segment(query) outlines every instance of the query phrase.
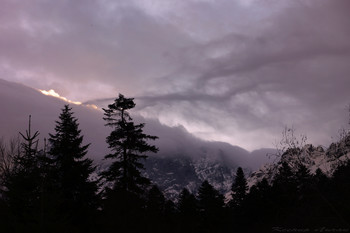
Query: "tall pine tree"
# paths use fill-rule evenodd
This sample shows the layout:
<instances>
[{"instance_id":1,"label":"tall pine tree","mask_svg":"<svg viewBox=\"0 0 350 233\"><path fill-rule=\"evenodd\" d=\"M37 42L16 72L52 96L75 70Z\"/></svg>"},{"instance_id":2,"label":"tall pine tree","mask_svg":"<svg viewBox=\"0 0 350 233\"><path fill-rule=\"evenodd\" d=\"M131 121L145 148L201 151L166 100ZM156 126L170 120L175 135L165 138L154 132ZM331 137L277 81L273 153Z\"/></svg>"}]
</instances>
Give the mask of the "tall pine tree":
<instances>
[{"instance_id":1,"label":"tall pine tree","mask_svg":"<svg viewBox=\"0 0 350 233\"><path fill-rule=\"evenodd\" d=\"M239 166L236 172L236 176L233 184L232 185L231 192L232 190L232 200L230 204L234 207L236 207L241 206L246 196L248 189L248 187L247 182L243 171L244 170L240 167Z\"/></svg>"},{"instance_id":2,"label":"tall pine tree","mask_svg":"<svg viewBox=\"0 0 350 233\"><path fill-rule=\"evenodd\" d=\"M155 146L147 144L147 140L154 140L158 137L148 135L143 133L144 124L135 124L129 114L129 110L136 106L132 98L126 98L120 94L118 98L104 110L104 120L107 122L106 125L112 127L112 131L106 139L111 151L105 158L113 160L107 170L102 173L102 177L111 185L105 189L105 196L103 212L103 223L108 231L114 232L117 227L120 231L137 232L142 231L142 223L144 208L146 204L145 198L145 192L150 184L150 180L142 175L141 170L145 168L141 160L148 158L146 153L151 152L157 152L158 150ZM135 219L138 219L138 224L135 224Z\"/></svg>"},{"instance_id":3,"label":"tall pine tree","mask_svg":"<svg viewBox=\"0 0 350 233\"><path fill-rule=\"evenodd\" d=\"M198 199L200 210L202 213L211 214L209 215L217 214L217 213L224 205L224 198L206 179L201 185L198 191Z\"/></svg>"},{"instance_id":4,"label":"tall pine tree","mask_svg":"<svg viewBox=\"0 0 350 233\"><path fill-rule=\"evenodd\" d=\"M201 221L200 228L200 232L221 232L223 216L224 196L219 193L206 179L200 187L198 191L198 201L200 213Z\"/></svg>"},{"instance_id":5,"label":"tall pine tree","mask_svg":"<svg viewBox=\"0 0 350 233\"><path fill-rule=\"evenodd\" d=\"M85 157L89 146L89 144L83 146L83 137L76 118L73 115L72 109L67 105L65 105L59 117L59 121L56 121L55 134L50 134L49 142L51 146L49 152L56 169L55 176L57 187L57 191L60 195L61 206L60 211L75 227L87 232L88 230L89 217L93 217L93 213L97 206L97 199L96 195L97 189L97 183L89 179L90 175L95 171L92 160ZM86 229L82 229L84 225Z\"/></svg>"},{"instance_id":6,"label":"tall pine tree","mask_svg":"<svg viewBox=\"0 0 350 233\"><path fill-rule=\"evenodd\" d=\"M105 117L103 119L107 122L106 126L110 126L114 129L107 138L107 142L112 152L104 157L107 159L112 159L114 160L108 170L102 174L108 182L112 182L114 186L113 188L137 194L142 193L145 185L149 185L149 180L141 175L141 169L144 169L143 163L140 160L147 158L146 152L157 152L158 148L147 143L147 140L154 140L158 137L148 135L143 133L144 124L135 124L129 114L129 110L135 107L135 104L132 98L125 98L121 93L119 96L112 104L108 105L108 109L103 109Z\"/></svg>"},{"instance_id":7,"label":"tall pine tree","mask_svg":"<svg viewBox=\"0 0 350 233\"><path fill-rule=\"evenodd\" d=\"M179 213L179 226L178 232L184 232L188 233L193 232L197 232L199 227L199 212L198 201L195 196L194 194L190 193L190 191L186 188L184 188L180 193L178 198L177 209Z\"/></svg>"}]
</instances>

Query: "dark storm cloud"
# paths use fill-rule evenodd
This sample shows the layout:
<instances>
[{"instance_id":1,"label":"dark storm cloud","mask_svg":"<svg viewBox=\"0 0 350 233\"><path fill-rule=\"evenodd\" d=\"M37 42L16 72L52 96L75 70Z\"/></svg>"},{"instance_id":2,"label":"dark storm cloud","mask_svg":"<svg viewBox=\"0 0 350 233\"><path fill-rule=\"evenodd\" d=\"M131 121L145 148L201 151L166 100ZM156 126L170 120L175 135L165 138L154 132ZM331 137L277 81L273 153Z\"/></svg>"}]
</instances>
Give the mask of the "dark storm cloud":
<instances>
[{"instance_id":1,"label":"dark storm cloud","mask_svg":"<svg viewBox=\"0 0 350 233\"><path fill-rule=\"evenodd\" d=\"M350 31L349 20L350 2L346 0L296 1L256 0L228 1L193 0L189 1L140 1L136 0L104 1L9 1L3 0L0 9L0 70L1 78L14 80L41 89L54 89L59 93L71 99L104 105L119 92L136 97L138 110L143 116L157 118L163 123L174 126L182 125L191 132L206 139L221 140L250 149L271 145L286 124L293 125L317 143L327 143L346 120L345 106L350 102L348 88L350 84Z\"/></svg>"},{"instance_id":2,"label":"dark storm cloud","mask_svg":"<svg viewBox=\"0 0 350 233\"><path fill-rule=\"evenodd\" d=\"M189 117L193 119L203 119L202 114L206 115L206 122L219 122L216 129L226 131L228 126L231 132L239 132L254 131L259 137L267 130L276 132L286 124L294 125L310 135L315 143L324 143L330 140L329 136L319 135L332 135L343 122L346 115L345 109L350 99L347 89L350 85L350 36L348 11L343 9L350 9L348 1L324 1L318 4L305 5L301 3L292 4L279 14L270 20L274 20L261 34L241 35L233 34L194 48L189 52L202 58L202 65L195 80L189 85L183 87L185 91L144 98L155 106L159 103L170 102L174 104L185 101L192 102L196 109ZM219 48L226 48L225 54L220 57L203 59L203 55L214 48ZM225 113L226 117L218 117L220 113ZM198 111L201 106L205 106L202 111ZM212 112L204 110L210 108ZM181 111L180 106L176 111ZM200 66L196 65L193 70Z\"/></svg>"},{"instance_id":3,"label":"dark storm cloud","mask_svg":"<svg viewBox=\"0 0 350 233\"><path fill-rule=\"evenodd\" d=\"M8 2L6 1L2 4L9 4L8 8L14 12L8 16L10 20L1 27L1 59L3 64L15 70L20 70L18 80L23 80L25 75L29 76L28 84L33 81L42 88L47 87L55 87L54 82L70 83L74 89L70 90L66 87L65 94L74 96L74 93L83 82L93 84L87 88L94 89L100 85L103 87L114 86L106 91L110 93L116 89L133 93L142 87L143 82L147 82L151 75L162 76L166 69L172 69L172 64L165 59L167 51L186 44L186 36L181 34L178 30L172 30L172 26L161 23L152 18L128 1L120 1L116 4L111 1L76 1L72 2L62 1L58 2L48 1ZM38 81L39 76L46 81ZM99 95L97 91L93 90L95 95ZM86 98L87 94L80 94Z\"/></svg>"}]
</instances>

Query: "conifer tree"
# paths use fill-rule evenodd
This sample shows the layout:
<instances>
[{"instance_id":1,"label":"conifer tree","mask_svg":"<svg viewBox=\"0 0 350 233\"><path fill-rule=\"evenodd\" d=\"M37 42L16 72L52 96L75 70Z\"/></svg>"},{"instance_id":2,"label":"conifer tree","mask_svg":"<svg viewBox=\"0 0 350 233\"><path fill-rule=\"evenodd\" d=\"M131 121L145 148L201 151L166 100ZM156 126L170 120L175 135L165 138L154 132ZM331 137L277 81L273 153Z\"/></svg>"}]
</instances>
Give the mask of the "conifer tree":
<instances>
[{"instance_id":1,"label":"conifer tree","mask_svg":"<svg viewBox=\"0 0 350 233\"><path fill-rule=\"evenodd\" d=\"M92 160L85 157L86 156L89 145L82 145L83 141L83 137L79 128L78 120L73 115L72 109L67 105L65 105L60 115L55 127L55 134L50 134L49 142L51 147L50 146L49 154L56 169L54 178L57 185L56 190L60 194L61 202L61 211L73 224L81 226L88 221L88 216L92 217L92 214L97 204L97 199L96 195L97 187L97 183L89 179L92 172L94 172L95 168L92 164Z\"/></svg>"},{"instance_id":2,"label":"conifer tree","mask_svg":"<svg viewBox=\"0 0 350 233\"><path fill-rule=\"evenodd\" d=\"M180 193L178 199L177 208L179 213L180 227L179 225L180 228L178 232L197 232L198 230L199 221L198 216L198 201L194 195L186 188L184 188Z\"/></svg>"},{"instance_id":3,"label":"conifer tree","mask_svg":"<svg viewBox=\"0 0 350 233\"><path fill-rule=\"evenodd\" d=\"M195 196L191 193L190 193L188 189L184 188L179 195L177 208L181 215L187 217L196 215L198 208L197 200Z\"/></svg>"},{"instance_id":4,"label":"conifer tree","mask_svg":"<svg viewBox=\"0 0 350 233\"><path fill-rule=\"evenodd\" d=\"M106 180L113 183L113 189L118 189L136 194L139 194L143 192L145 186L146 186L150 183L148 179L142 176L141 170L145 168L141 160L147 158L146 153L151 152L156 153L158 148L147 143L147 140L154 140L158 137L148 135L142 132L145 124L135 124L128 111L136 106L132 98L125 98L121 93L119 96L112 104L108 105L108 109L103 109L105 117L103 119L107 122L106 126L110 126L114 129L107 138L107 142L112 152L104 157L107 159L112 159L114 160L106 172L102 173Z\"/></svg>"},{"instance_id":5,"label":"conifer tree","mask_svg":"<svg viewBox=\"0 0 350 233\"><path fill-rule=\"evenodd\" d=\"M38 150L38 139L39 133L37 130L32 136L31 129L31 114L29 117L29 125L25 135L20 132L20 134L25 142L22 143L22 147L23 151L22 155L16 158L16 165L17 165L15 169L19 170L28 171L29 171L36 168L37 157L36 157Z\"/></svg>"},{"instance_id":6,"label":"conifer tree","mask_svg":"<svg viewBox=\"0 0 350 233\"><path fill-rule=\"evenodd\" d=\"M200 187L198 191L198 200L201 213L202 212L213 213L217 213L223 207L224 203L224 197L206 180L205 180Z\"/></svg>"},{"instance_id":7,"label":"conifer tree","mask_svg":"<svg viewBox=\"0 0 350 233\"><path fill-rule=\"evenodd\" d=\"M145 192L150 184L150 180L142 175L141 170L144 169L143 160L147 158L147 153L152 152L156 152L159 150L155 146L148 144L147 140L154 140L158 137L148 135L143 132L144 123L135 124L128 111L135 107L134 98L126 98L120 93L118 98L104 110L104 120L107 122L105 126L109 126L113 129L110 134L106 139L110 149L110 153L105 156L105 159L112 159L111 165L101 175L109 184L104 191L105 195L103 213L103 220L107 229L113 229L118 228L122 231L138 232L142 230L141 218L143 218L146 204L145 196ZM135 219L139 220L139 224L135 224Z\"/></svg>"},{"instance_id":8,"label":"conifer tree","mask_svg":"<svg viewBox=\"0 0 350 233\"><path fill-rule=\"evenodd\" d=\"M275 211L279 213L279 214L275 216L275 221L286 222L293 220L293 210L298 200L298 195L296 177L294 173L288 163L284 161L279 168L278 171L273 180L272 191L274 198L274 205Z\"/></svg>"},{"instance_id":9,"label":"conifer tree","mask_svg":"<svg viewBox=\"0 0 350 233\"><path fill-rule=\"evenodd\" d=\"M163 194L159 189L157 185L153 185L149 191L148 190L147 200L147 204L146 202L148 212L152 215L157 215L159 216L164 212L165 208L165 202L166 202L165 198Z\"/></svg>"},{"instance_id":10,"label":"conifer tree","mask_svg":"<svg viewBox=\"0 0 350 233\"><path fill-rule=\"evenodd\" d=\"M38 149L38 137L39 133L37 130L33 135L31 131L31 116L29 116L29 124L28 129L25 134L20 133L24 142L21 145L21 150L15 156L13 162L13 166L6 176L4 184L6 191L2 194L9 207L10 213L13 213L13 228L18 231L22 231L26 230L30 232L38 230L38 224L35 224L38 220L35 213L37 209L40 196L40 186L41 176L39 168Z\"/></svg>"},{"instance_id":11,"label":"conifer tree","mask_svg":"<svg viewBox=\"0 0 350 233\"><path fill-rule=\"evenodd\" d=\"M198 201L201 220L200 225L200 232L221 232L221 223L223 219L223 214L224 198L206 179L201 185L198 191Z\"/></svg>"},{"instance_id":12,"label":"conifer tree","mask_svg":"<svg viewBox=\"0 0 350 233\"><path fill-rule=\"evenodd\" d=\"M231 188L232 194L232 200L230 204L234 207L241 206L246 196L248 189L248 187L246 179L242 168L240 167L239 166L236 172L236 176Z\"/></svg>"},{"instance_id":13,"label":"conifer tree","mask_svg":"<svg viewBox=\"0 0 350 233\"><path fill-rule=\"evenodd\" d=\"M309 169L304 165L302 164L300 164L295 174L296 184L299 192L301 193L306 191L310 191L311 185L312 184L311 180L312 176Z\"/></svg>"},{"instance_id":14,"label":"conifer tree","mask_svg":"<svg viewBox=\"0 0 350 233\"><path fill-rule=\"evenodd\" d=\"M165 198L163 194L156 185L153 185L147 194L146 208L147 214L146 218L147 228L148 232L152 232L154 233L167 231L167 219L165 218L167 213L166 212L165 206L166 202Z\"/></svg>"},{"instance_id":15,"label":"conifer tree","mask_svg":"<svg viewBox=\"0 0 350 233\"><path fill-rule=\"evenodd\" d=\"M279 167L278 172L275 176L273 182L273 186L278 186L278 188L280 187L284 189L288 188L292 188L295 184L296 182L296 178L291 168L288 164L287 162L282 162L281 166Z\"/></svg>"}]
</instances>

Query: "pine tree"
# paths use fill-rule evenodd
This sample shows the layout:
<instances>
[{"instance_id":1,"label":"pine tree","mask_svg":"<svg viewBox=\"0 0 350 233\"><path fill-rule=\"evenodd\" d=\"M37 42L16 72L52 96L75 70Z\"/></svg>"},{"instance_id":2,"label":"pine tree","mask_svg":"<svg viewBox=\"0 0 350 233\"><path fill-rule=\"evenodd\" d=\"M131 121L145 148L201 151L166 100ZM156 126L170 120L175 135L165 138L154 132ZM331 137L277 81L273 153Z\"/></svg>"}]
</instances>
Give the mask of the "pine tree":
<instances>
[{"instance_id":1,"label":"pine tree","mask_svg":"<svg viewBox=\"0 0 350 233\"><path fill-rule=\"evenodd\" d=\"M297 204L298 200L298 195L296 177L290 166L289 166L287 162L282 162L281 166L279 167L278 171L273 180L272 190L272 194L274 197L274 206L276 214L275 219L276 222L281 222L286 224L295 221L294 215L295 216L294 210Z\"/></svg>"},{"instance_id":2,"label":"pine tree","mask_svg":"<svg viewBox=\"0 0 350 233\"><path fill-rule=\"evenodd\" d=\"M181 215L187 217L196 215L198 208L197 200L195 196L194 195L190 193L188 189L184 188L179 195L177 208Z\"/></svg>"},{"instance_id":3,"label":"pine tree","mask_svg":"<svg viewBox=\"0 0 350 233\"><path fill-rule=\"evenodd\" d=\"M221 225L223 218L223 214L224 198L206 179L200 187L198 191L198 201L200 213L201 220L200 229L201 232L221 232L222 223Z\"/></svg>"},{"instance_id":4,"label":"pine tree","mask_svg":"<svg viewBox=\"0 0 350 233\"><path fill-rule=\"evenodd\" d=\"M198 230L199 223L198 214L198 201L195 196L191 193L190 193L188 189L184 188L180 193L178 199L177 207L179 214L179 221L180 223L178 232L197 232Z\"/></svg>"},{"instance_id":5,"label":"pine tree","mask_svg":"<svg viewBox=\"0 0 350 233\"><path fill-rule=\"evenodd\" d=\"M112 152L104 157L107 159L114 159L111 165L103 175L106 179L108 181L113 183L113 189L119 189L128 192L139 194L143 192L144 186L146 186L150 183L148 179L142 176L141 171L144 167L140 160L148 158L147 157L146 153L151 152L155 153L159 150L154 146L147 143L147 140L154 140L158 137L148 135L143 133L144 124L135 124L129 114L129 110L135 107L135 104L132 98L125 98L121 93L119 96L112 104L108 105L108 109L103 109L105 117L103 119L107 122L106 126L110 126L114 129L107 138L107 142Z\"/></svg>"},{"instance_id":6,"label":"pine tree","mask_svg":"<svg viewBox=\"0 0 350 233\"><path fill-rule=\"evenodd\" d=\"M50 134L49 142L51 147L50 148L49 153L56 168L54 179L57 185L57 191L60 195L61 201L61 206L60 211L68 218L70 222L79 227L85 226L87 231L88 225L88 217L92 217L92 214L96 207L97 203L96 190L97 192L97 183L89 179L92 172L94 172L95 168L91 159L85 158L89 144L83 145L83 137L79 128L78 120L73 115L72 109L67 105L65 105L59 117L59 121L56 121L55 134Z\"/></svg>"},{"instance_id":7,"label":"pine tree","mask_svg":"<svg viewBox=\"0 0 350 233\"><path fill-rule=\"evenodd\" d=\"M217 213L223 207L224 203L224 198L206 179L201 185L198 191L198 199L200 210L201 212L210 213Z\"/></svg>"},{"instance_id":8,"label":"pine tree","mask_svg":"<svg viewBox=\"0 0 350 233\"><path fill-rule=\"evenodd\" d=\"M235 226L233 228L237 230L238 226L245 232L270 232L272 227L271 222L274 214L273 207L274 200L271 194L271 187L268 182L266 178L264 178L256 184L251 187L245 199L243 211L241 208L240 212L236 213L233 217L235 220ZM244 213L242 216L242 212Z\"/></svg>"},{"instance_id":9,"label":"pine tree","mask_svg":"<svg viewBox=\"0 0 350 233\"><path fill-rule=\"evenodd\" d=\"M153 185L149 191L148 190L147 200L147 204L146 202L147 207L147 211L152 215L161 216L162 213L163 215L165 208L165 202L166 202L165 198L163 194L159 189L157 185Z\"/></svg>"},{"instance_id":10,"label":"pine tree","mask_svg":"<svg viewBox=\"0 0 350 233\"><path fill-rule=\"evenodd\" d=\"M232 207L236 207L241 206L247 194L248 188L247 182L242 168L240 167L239 166L236 172L236 176L231 188L232 195L232 199L230 203Z\"/></svg>"},{"instance_id":11,"label":"pine tree","mask_svg":"<svg viewBox=\"0 0 350 233\"><path fill-rule=\"evenodd\" d=\"M303 194L303 192L311 191L310 190L311 186L311 182L312 176L309 169L304 165L303 164L299 164L298 168L295 174L295 179L299 194Z\"/></svg>"},{"instance_id":12,"label":"pine tree","mask_svg":"<svg viewBox=\"0 0 350 233\"><path fill-rule=\"evenodd\" d=\"M108 183L104 191L105 199L104 198L103 219L107 229L113 229L118 228L122 231L137 232L142 230L142 220L144 215L146 203L145 196L145 192L150 184L150 180L142 175L141 170L144 169L143 160L147 158L147 153L152 152L156 153L159 149L154 146L147 143L148 140L154 140L158 137L148 135L143 132L144 123L135 124L128 111L136 106L132 98L126 98L120 93L118 98L104 110L104 120L107 122L105 126L110 126L113 130L106 139L111 152L104 159L112 159L111 165L101 175ZM135 219L138 219L138 224L135 224Z\"/></svg>"},{"instance_id":13,"label":"pine tree","mask_svg":"<svg viewBox=\"0 0 350 233\"><path fill-rule=\"evenodd\" d=\"M273 186L276 187L284 189L284 190L289 189L293 189L293 188L296 184L296 179L295 175L290 167L287 162L282 162L281 166L279 167L278 172L275 176L273 182ZM290 191L292 190L288 190L287 193Z\"/></svg>"},{"instance_id":14,"label":"pine tree","mask_svg":"<svg viewBox=\"0 0 350 233\"><path fill-rule=\"evenodd\" d=\"M165 232L167 229L166 223L167 224L165 204L166 202L165 198L163 194L156 185L153 185L147 194L146 208L147 214L146 218L147 228L147 232L151 232L155 233L160 232Z\"/></svg>"},{"instance_id":15,"label":"pine tree","mask_svg":"<svg viewBox=\"0 0 350 233\"><path fill-rule=\"evenodd\" d=\"M38 139L39 133L37 130L32 136L31 129L31 114L29 117L29 125L25 135L20 132L20 134L22 137L24 141L24 143L22 143L23 154L19 157L16 158L16 165L17 165L15 169L28 172L36 168L38 147Z\"/></svg>"},{"instance_id":16,"label":"pine tree","mask_svg":"<svg viewBox=\"0 0 350 233\"><path fill-rule=\"evenodd\" d=\"M38 149L38 137L39 133L37 130L33 135L31 131L31 116L29 116L29 126L25 134L20 133L24 142L21 145L21 150L17 153L13 159L13 165L6 175L4 185L6 188L3 197L9 207L10 213L13 214L13 222L12 224L13 228L20 232L25 230L28 232L37 231L39 230L38 219L36 213L40 197L40 188L41 174L39 168Z\"/></svg>"}]
</instances>

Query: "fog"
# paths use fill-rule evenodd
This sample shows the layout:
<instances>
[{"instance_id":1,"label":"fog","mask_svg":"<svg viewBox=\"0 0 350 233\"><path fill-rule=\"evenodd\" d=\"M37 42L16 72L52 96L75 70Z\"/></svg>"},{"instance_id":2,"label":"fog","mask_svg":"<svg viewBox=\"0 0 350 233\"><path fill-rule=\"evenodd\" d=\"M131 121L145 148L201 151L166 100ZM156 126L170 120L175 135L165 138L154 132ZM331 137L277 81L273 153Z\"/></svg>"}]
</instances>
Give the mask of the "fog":
<instances>
[{"instance_id":1,"label":"fog","mask_svg":"<svg viewBox=\"0 0 350 233\"><path fill-rule=\"evenodd\" d=\"M40 141L39 145L43 148L44 138L49 138L49 133L54 133L54 127L63 106L69 103L54 97L44 95L39 91L25 86L21 84L0 80L0 105L2 109L2 113L0 116L0 136L7 140L14 137L19 137L18 132L24 132L28 127L28 116L31 115L32 123L32 131L40 131ZM134 118L135 122L146 122L145 133L160 137L153 143L160 148L159 154L149 156L170 156L174 157L179 156L189 156L194 158L204 153L210 156L212 160L217 160L232 166L240 165L254 169L258 167L263 163L267 161L266 154L272 150L255 151L251 153L240 147L217 141L204 141L187 132L185 128L180 126L174 127L170 127L162 124L156 119L145 118L134 113ZM96 163L100 163L103 158L109 151L105 139L111 130L111 128L105 126L102 118L104 111L81 105L70 104L84 136L84 144L91 143L89 150L88 156L94 159Z\"/></svg>"}]
</instances>

